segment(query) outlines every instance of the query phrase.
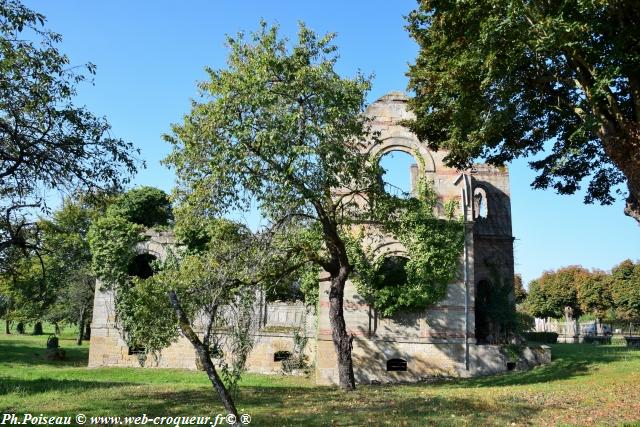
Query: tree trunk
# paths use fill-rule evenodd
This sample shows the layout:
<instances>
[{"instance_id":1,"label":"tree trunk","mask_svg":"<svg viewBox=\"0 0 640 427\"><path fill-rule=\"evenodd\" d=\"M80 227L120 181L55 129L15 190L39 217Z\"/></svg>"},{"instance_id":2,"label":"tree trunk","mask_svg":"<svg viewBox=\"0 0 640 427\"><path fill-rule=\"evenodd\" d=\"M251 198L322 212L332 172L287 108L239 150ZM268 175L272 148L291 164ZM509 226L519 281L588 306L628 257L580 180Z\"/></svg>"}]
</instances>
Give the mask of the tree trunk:
<instances>
[{"instance_id":1,"label":"tree trunk","mask_svg":"<svg viewBox=\"0 0 640 427\"><path fill-rule=\"evenodd\" d=\"M190 322L181 306L179 299L174 291L169 291L168 294L170 301L178 317L180 328L185 337L190 341L194 348L201 364L211 382L214 389L218 394L226 411L235 416L237 421L234 425L239 426L238 412L231 396L219 376L211 359L209 351L204 345L192 328Z\"/></svg>"},{"instance_id":2,"label":"tree trunk","mask_svg":"<svg viewBox=\"0 0 640 427\"><path fill-rule=\"evenodd\" d=\"M637 122L626 122L624 126L624 131L614 124L610 124L601 128L599 132L606 154L624 175L627 181L627 188L629 193L626 200L626 205L624 209L624 213L634 219L640 224L640 128Z\"/></svg>"},{"instance_id":3,"label":"tree trunk","mask_svg":"<svg viewBox=\"0 0 640 427\"><path fill-rule=\"evenodd\" d=\"M90 340L91 334L91 322L86 322L85 325L84 336L84 340Z\"/></svg>"},{"instance_id":4,"label":"tree trunk","mask_svg":"<svg viewBox=\"0 0 640 427\"><path fill-rule=\"evenodd\" d=\"M79 315L78 326L78 334L76 342L77 345L82 345L84 330L84 325L85 321L84 316L84 309L83 307L80 311Z\"/></svg>"},{"instance_id":5,"label":"tree trunk","mask_svg":"<svg viewBox=\"0 0 640 427\"><path fill-rule=\"evenodd\" d=\"M43 333L43 331L42 322L38 321L34 324L33 335L42 335Z\"/></svg>"},{"instance_id":6,"label":"tree trunk","mask_svg":"<svg viewBox=\"0 0 640 427\"><path fill-rule=\"evenodd\" d=\"M351 355L352 351L352 343L353 337L347 333L343 307L344 297L344 288L349 272L347 267L341 266L337 276L331 278L331 287L329 295L330 308L329 313L332 336L338 360L338 365L339 383L341 388L347 391L355 390L355 383L352 359Z\"/></svg>"},{"instance_id":7,"label":"tree trunk","mask_svg":"<svg viewBox=\"0 0 640 427\"><path fill-rule=\"evenodd\" d=\"M5 323L5 332L7 335L11 333L10 330L10 320L7 320L6 318Z\"/></svg>"}]
</instances>

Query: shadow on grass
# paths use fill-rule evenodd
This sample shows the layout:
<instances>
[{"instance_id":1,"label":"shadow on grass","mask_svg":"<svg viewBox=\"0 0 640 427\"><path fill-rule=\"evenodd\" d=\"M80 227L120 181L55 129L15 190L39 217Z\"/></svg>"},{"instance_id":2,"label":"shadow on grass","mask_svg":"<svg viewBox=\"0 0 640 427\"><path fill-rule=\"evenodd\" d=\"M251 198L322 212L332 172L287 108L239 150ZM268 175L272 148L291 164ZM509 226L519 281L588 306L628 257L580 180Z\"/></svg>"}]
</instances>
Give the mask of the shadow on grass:
<instances>
[{"instance_id":1,"label":"shadow on grass","mask_svg":"<svg viewBox=\"0 0 640 427\"><path fill-rule=\"evenodd\" d=\"M251 414L253 424L271 426L305 426L343 425L354 426L387 424L396 425L455 425L464 424L473 425L486 423L488 416L495 425L507 425L514 421L532 418L540 410L521 400L513 399L498 404L484 402L469 398L406 395L396 389L378 386L362 386L356 391L348 394L330 387L320 387L313 389L268 387L242 388L236 402L240 412ZM204 389L154 394L154 402L147 401L143 407L148 415L164 415L168 406L174 414L208 415L224 412L214 391L210 389ZM140 398L131 396L132 402Z\"/></svg>"},{"instance_id":2,"label":"shadow on grass","mask_svg":"<svg viewBox=\"0 0 640 427\"><path fill-rule=\"evenodd\" d=\"M4 340L0 342L0 364L6 364L11 363L31 365L40 365L64 367L73 367L86 366L88 359L88 347L63 347L66 354L66 360L62 361L51 361L46 359L46 349L44 345L41 347L27 344L23 341L13 340Z\"/></svg>"},{"instance_id":3,"label":"shadow on grass","mask_svg":"<svg viewBox=\"0 0 640 427\"><path fill-rule=\"evenodd\" d=\"M557 344L552 347L552 362L547 365L540 366L528 371L501 374L497 375L459 380L455 380L454 385L461 387L489 387L504 386L525 385L563 380L587 374L590 367L597 364L614 362L632 354L640 356L640 352L636 353L624 347L614 346L603 346L588 344Z\"/></svg>"},{"instance_id":4,"label":"shadow on grass","mask_svg":"<svg viewBox=\"0 0 640 427\"><path fill-rule=\"evenodd\" d=\"M119 387L128 385L127 383L117 382L105 382L72 380L63 380L47 378L27 379L18 379L14 378L0 377L0 395L4 395L14 393L25 395L31 395L39 393L52 392L72 392L76 391L81 393L91 389L105 389L115 387Z\"/></svg>"}]
</instances>

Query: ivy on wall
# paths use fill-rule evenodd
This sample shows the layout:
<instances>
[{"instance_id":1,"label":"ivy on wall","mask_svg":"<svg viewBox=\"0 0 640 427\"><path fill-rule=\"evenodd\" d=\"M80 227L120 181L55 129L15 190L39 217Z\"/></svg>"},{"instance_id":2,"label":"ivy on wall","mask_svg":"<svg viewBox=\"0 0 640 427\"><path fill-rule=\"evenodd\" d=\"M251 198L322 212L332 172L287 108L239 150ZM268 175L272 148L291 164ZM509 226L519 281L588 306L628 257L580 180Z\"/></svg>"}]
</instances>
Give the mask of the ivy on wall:
<instances>
[{"instance_id":1,"label":"ivy on wall","mask_svg":"<svg viewBox=\"0 0 640 427\"><path fill-rule=\"evenodd\" d=\"M382 317L389 317L401 311L417 311L425 309L443 299L446 295L447 285L457 278L464 240L464 220L454 218L455 205L453 201L444 204L445 218L440 218L436 211L438 199L430 182L422 176L417 184L417 196L406 199L387 194L374 201L377 223L380 230L391 235L401 243L407 250L406 256L377 257L363 244L366 230L362 226L354 237L348 241L354 268L354 281L358 291Z\"/></svg>"},{"instance_id":2,"label":"ivy on wall","mask_svg":"<svg viewBox=\"0 0 640 427\"><path fill-rule=\"evenodd\" d=\"M147 226L159 225L164 226L171 215L168 198L157 196L164 194L159 190L144 187L124 193L114 205L119 209L109 208L106 216L93 223L88 234L92 255L92 266L96 276L100 278L104 288L114 290L115 298L114 302L118 326L123 330L123 337L130 348L145 348L143 358L149 353L154 355L175 340L178 335L177 321L166 295L166 288L150 274L142 274L147 270L152 272L149 255L137 254L136 245L146 239L143 232ZM162 215L147 215L148 211L162 211ZM134 197L137 203L127 203ZM148 221L152 216L157 223ZM145 218L145 223L141 221L136 218Z\"/></svg>"}]
</instances>

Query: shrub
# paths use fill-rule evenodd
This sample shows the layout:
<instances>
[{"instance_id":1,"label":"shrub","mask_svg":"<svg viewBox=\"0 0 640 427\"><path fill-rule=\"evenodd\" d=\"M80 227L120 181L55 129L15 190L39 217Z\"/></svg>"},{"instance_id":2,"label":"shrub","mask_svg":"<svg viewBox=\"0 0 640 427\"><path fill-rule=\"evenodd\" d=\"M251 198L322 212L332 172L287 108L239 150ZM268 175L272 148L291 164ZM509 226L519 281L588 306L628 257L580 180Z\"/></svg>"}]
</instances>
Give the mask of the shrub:
<instances>
[{"instance_id":1,"label":"shrub","mask_svg":"<svg viewBox=\"0 0 640 427\"><path fill-rule=\"evenodd\" d=\"M611 344L611 337L609 336L585 336L583 341L584 343L595 344Z\"/></svg>"},{"instance_id":2,"label":"shrub","mask_svg":"<svg viewBox=\"0 0 640 427\"><path fill-rule=\"evenodd\" d=\"M557 343L558 334L554 332L526 332L522 334L527 341L548 344L552 344Z\"/></svg>"}]
</instances>

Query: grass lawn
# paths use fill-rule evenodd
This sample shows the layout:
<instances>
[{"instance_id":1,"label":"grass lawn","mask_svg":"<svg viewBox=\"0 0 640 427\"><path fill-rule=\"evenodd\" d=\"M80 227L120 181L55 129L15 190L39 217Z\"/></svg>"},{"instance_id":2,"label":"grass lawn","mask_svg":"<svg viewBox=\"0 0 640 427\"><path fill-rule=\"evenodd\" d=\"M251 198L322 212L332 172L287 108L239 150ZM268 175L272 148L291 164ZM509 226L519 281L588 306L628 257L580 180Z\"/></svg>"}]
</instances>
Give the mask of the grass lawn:
<instances>
[{"instance_id":1,"label":"grass lawn","mask_svg":"<svg viewBox=\"0 0 640 427\"><path fill-rule=\"evenodd\" d=\"M466 380L449 380L411 385L360 386L356 392L344 393L334 388L317 386L307 378L245 374L236 400L240 412L252 415L251 425L307 425L346 425L350 426L405 425L617 425L640 420L640 352L616 346L558 344L553 346L553 363L530 371ZM117 368L86 369L88 345L76 346L70 334L63 334L60 345L67 350L68 360L62 363L44 360L46 335L37 337L1 334L0 339L0 410L4 413L42 413L48 416L66 414L137 416L145 413L150 416L186 415L204 416L223 412L204 373L178 370Z\"/></svg>"}]
</instances>

